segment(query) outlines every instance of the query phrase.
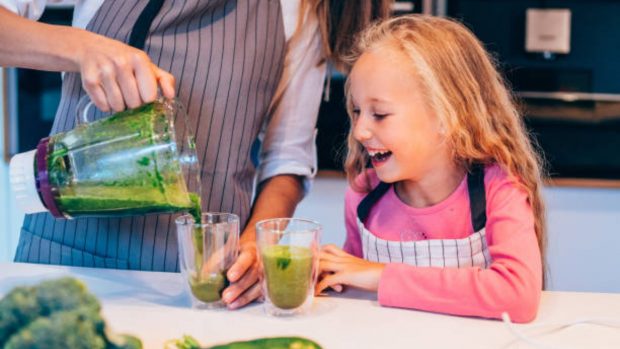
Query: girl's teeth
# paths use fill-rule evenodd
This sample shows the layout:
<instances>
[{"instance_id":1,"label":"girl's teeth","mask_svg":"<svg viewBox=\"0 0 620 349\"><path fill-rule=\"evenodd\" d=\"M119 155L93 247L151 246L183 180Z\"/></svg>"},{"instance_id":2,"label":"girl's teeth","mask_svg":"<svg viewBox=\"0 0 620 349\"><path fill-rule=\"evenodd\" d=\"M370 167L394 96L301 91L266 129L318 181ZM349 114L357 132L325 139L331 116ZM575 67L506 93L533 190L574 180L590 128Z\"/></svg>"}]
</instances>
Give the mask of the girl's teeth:
<instances>
[{"instance_id":1,"label":"girl's teeth","mask_svg":"<svg viewBox=\"0 0 620 349\"><path fill-rule=\"evenodd\" d=\"M369 151L369 155L372 157L373 157L380 154L385 154L389 152L390 151Z\"/></svg>"},{"instance_id":2,"label":"girl's teeth","mask_svg":"<svg viewBox=\"0 0 620 349\"><path fill-rule=\"evenodd\" d=\"M372 159L376 161L381 161L387 159L391 154L391 152L389 151L369 151L369 154Z\"/></svg>"}]
</instances>

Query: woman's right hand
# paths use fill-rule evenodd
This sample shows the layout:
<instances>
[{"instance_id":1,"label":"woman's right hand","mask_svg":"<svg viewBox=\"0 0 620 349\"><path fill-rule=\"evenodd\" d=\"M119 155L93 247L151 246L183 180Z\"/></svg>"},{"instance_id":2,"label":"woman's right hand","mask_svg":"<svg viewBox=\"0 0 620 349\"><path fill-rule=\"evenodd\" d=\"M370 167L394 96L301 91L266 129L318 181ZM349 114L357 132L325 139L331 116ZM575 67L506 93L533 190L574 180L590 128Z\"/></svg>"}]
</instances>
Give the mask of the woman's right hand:
<instances>
[{"instance_id":1,"label":"woman's right hand","mask_svg":"<svg viewBox=\"0 0 620 349\"><path fill-rule=\"evenodd\" d=\"M67 26L39 23L22 17L0 6L0 66L10 66L52 71L79 72L82 78L82 85L95 105L103 111L119 111L129 108L133 108L156 99L158 86L165 97L171 98L175 97L175 81L173 75L155 66L146 53L116 40L84 30Z\"/></svg>"},{"instance_id":2,"label":"woman's right hand","mask_svg":"<svg viewBox=\"0 0 620 349\"><path fill-rule=\"evenodd\" d=\"M127 108L134 108L157 99L157 90L159 86L164 97L171 98L175 97L175 80L172 75L156 66L145 52L118 41L99 35L83 31L78 40L80 41L76 59L81 75L83 87L95 105L102 111L121 111Z\"/></svg>"}]
</instances>

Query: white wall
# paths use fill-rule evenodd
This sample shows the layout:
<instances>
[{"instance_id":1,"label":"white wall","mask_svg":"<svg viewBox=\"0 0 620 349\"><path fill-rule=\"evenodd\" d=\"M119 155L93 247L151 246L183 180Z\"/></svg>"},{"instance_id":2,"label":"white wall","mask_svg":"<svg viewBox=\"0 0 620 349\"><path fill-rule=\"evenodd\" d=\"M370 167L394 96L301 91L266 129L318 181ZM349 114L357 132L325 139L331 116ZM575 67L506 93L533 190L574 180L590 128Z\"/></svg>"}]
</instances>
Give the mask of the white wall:
<instances>
[{"instance_id":1,"label":"white wall","mask_svg":"<svg viewBox=\"0 0 620 349\"><path fill-rule=\"evenodd\" d=\"M545 190L545 196L548 207L548 239L547 260L550 271L549 288L559 290L620 292L620 189L571 188L563 187L552 187Z\"/></svg>"},{"instance_id":2,"label":"white wall","mask_svg":"<svg viewBox=\"0 0 620 349\"><path fill-rule=\"evenodd\" d=\"M620 189L608 189L557 187L547 187L544 191L548 212L548 240L547 261L550 274L547 287L548 290L611 292L620 292ZM343 199L346 186L345 180L341 178L319 178L315 181L313 189L300 205L295 216L318 220L324 225L322 242L342 245L344 241Z\"/></svg>"},{"instance_id":3,"label":"white wall","mask_svg":"<svg viewBox=\"0 0 620 349\"><path fill-rule=\"evenodd\" d=\"M5 94L3 89L4 83L3 79L2 68L0 68L0 262L9 261L13 259L17 243L18 234L23 218L23 213L17 208L12 195L10 191L8 173L8 164L4 159L4 121L7 116L2 108Z\"/></svg>"}]
</instances>

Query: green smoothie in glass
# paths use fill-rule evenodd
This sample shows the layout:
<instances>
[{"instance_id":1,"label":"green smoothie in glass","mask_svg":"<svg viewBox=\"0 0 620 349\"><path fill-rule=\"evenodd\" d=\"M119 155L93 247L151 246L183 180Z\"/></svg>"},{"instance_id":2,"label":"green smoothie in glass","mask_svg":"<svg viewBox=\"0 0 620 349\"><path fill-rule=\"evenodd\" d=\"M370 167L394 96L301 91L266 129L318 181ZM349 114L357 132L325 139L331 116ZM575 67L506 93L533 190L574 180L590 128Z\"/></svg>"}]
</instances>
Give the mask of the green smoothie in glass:
<instances>
[{"instance_id":1,"label":"green smoothie in glass","mask_svg":"<svg viewBox=\"0 0 620 349\"><path fill-rule=\"evenodd\" d=\"M198 299L204 302L211 302L220 301L222 292L229 284L229 283L225 275L225 270L224 272L211 274L207 277L202 277L198 279L190 278L190 288L193 295Z\"/></svg>"},{"instance_id":2,"label":"green smoothie in glass","mask_svg":"<svg viewBox=\"0 0 620 349\"><path fill-rule=\"evenodd\" d=\"M303 247L284 245L274 245L264 247L261 254L263 264L268 295L269 298L274 305L282 309L293 309L299 307L305 302L308 295L311 290L313 258L311 249Z\"/></svg>"}]
</instances>

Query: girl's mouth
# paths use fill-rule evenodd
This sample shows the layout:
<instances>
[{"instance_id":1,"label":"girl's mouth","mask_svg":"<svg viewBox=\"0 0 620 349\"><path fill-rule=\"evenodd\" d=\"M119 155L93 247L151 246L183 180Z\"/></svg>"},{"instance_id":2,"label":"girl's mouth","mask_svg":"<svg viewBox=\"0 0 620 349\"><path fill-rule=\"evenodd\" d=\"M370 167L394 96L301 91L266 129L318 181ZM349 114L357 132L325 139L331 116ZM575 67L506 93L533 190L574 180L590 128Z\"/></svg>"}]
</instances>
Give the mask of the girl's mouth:
<instances>
[{"instance_id":1,"label":"girl's mouth","mask_svg":"<svg viewBox=\"0 0 620 349\"><path fill-rule=\"evenodd\" d=\"M385 150L387 151L368 151L373 167L377 167L380 166L388 160L392 154L392 153L393 152Z\"/></svg>"}]
</instances>

